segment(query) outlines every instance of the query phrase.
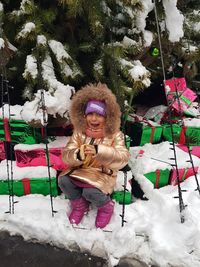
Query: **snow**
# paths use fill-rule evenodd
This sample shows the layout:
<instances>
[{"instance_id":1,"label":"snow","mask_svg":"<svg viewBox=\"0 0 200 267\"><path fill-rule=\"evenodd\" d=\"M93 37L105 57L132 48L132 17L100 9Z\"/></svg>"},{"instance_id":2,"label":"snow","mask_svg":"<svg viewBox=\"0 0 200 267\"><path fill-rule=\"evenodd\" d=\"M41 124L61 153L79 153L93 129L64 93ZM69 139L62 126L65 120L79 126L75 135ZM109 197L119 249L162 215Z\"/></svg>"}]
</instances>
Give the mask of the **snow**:
<instances>
[{"instance_id":1,"label":"snow","mask_svg":"<svg viewBox=\"0 0 200 267\"><path fill-rule=\"evenodd\" d=\"M47 42L47 40L45 36L43 35L38 35L37 37L37 41L38 45L42 45L45 46Z\"/></svg>"},{"instance_id":2,"label":"snow","mask_svg":"<svg viewBox=\"0 0 200 267\"><path fill-rule=\"evenodd\" d=\"M9 118L11 115L11 119L19 120L23 120L22 119L21 115L22 107L21 105L15 105L13 106L6 104L5 103L3 107L0 107L0 118Z\"/></svg>"},{"instance_id":3,"label":"snow","mask_svg":"<svg viewBox=\"0 0 200 267\"><path fill-rule=\"evenodd\" d=\"M23 236L25 240L34 240L34 242L43 242L67 249L84 251L108 259L110 266L114 266L119 262L120 258L135 258L145 262L148 266L155 265L163 267L176 266L187 267L189 266L196 267L200 266L200 223L199 219L200 213L200 199L199 192L195 190L197 186L194 177L190 177L185 182L181 183L181 188L189 190L183 194L183 200L187 207L181 212L185 219L184 223L180 222L179 200L173 197L178 195L177 186L166 186L160 189L154 189L150 181L146 179L142 181L142 187L149 201L143 201L136 198L133 203L125 206L125 220L128 222L121 228L122 221L119 215L122 214L122 206L115 202L115 207L114 214L109 225L104 230L100 229L96 229L94 225L96 213L96 207L91 207L90 211L84 218L78 227L73 227L69 222L67 215L70 211L69 202L62 194L53 199L53 209L57 212L52 215L50 196L43 196L38 194L19 197L13 197L17 202L14 206L14 214L9 214L5 213L9 208L9 197L1 194L0 199L0 230L8 230L12 235L19 234ZM169 143L165 142L157 145L147 144L142 147L132 147L130 165L137 179L144 176L142 173L151 171L156 168L165 168L168 164L158 161L151 162L150 157L156 158L160 160L169 160ZM26 168L34 177L38 172L42 176L46 167L18 168L13 164L14 173L17 177L27 175ZM186 166L187 157L184 151L178 150L178 157L180 166ZM144 162L141 164L145 169L137 170L137 161L134 165L135 160ZM118 180L118 184L123 184L123 174L121 171ZM137 157L139 149L145 151L141 157ZM200 159L194 157L195 164L199 165ZM5 160L0 166L6 170ZM129 172L129 180L131 176Z\"/></svg>"},{"instance_id":4,"label":"snow","mask_svg":"<svg viewBox=\"0 0 200 267\"><path fill-rule=\"evenodd\" d=\"M194 31L199 32L200 28L200 22L196 22L198 23L194 23Z\"/></svg>"},{"instance_id":5,"label":"snow","mask_svg":"<svg viewBox=\"0 0 200 267\"><path fill-rule=\"evenodd\" d=\"M0 12L3 12L3 5L0 1Z\"/></svg>"},{"instance_id":6,"label":"snow","mask_svg":"<svg viewBox=\"0 0 200 267\"><path fill-rule=\"evenodd\" d=\"M72 94L73 91L74 93L74 88L68 85L65 86L52 77L51 80L53 85L57 86L57 90L55 91L54 95L52 95L47 91L43 91L44 95L44 99L47 113L53 115L54 117L56 113L65 118L68 119L68 113L70 102L70 98ZM44 116L43 111L41 107L41 90L38 90L33 101L28 102L27 100L24 105L21 114L22 118L27 122L34 121L40 121L43 125L44 123Z\"/></svg>"},{"instance_id":7,"label":"snow","mask_svg":"<svg viewBox=\"0 0 200 267\"><path fill-rule=\"evenodd\" d=\"M122 42L125 47L135 46L136 45L136 41L126 36L125 35Z\"/></svg>"},{"instance_id":8,"label":"snow","mask_svg":"<svg viewBox=\"0 0 200 267\"><path fill-rule=\"evenodd\" d=\"M32 79L36 79L38 74L37 63L37 62L36 58L32 55L28 55L26 59L26 63L24 73L22 74L25 79L28 79L29 74L32 78Z\"/></svg>"},{"instance_id":9,"label":"snow","mask_svg":"<svg viewBox=\"0 0 200 267\"><path fill-rule=\"evenodd\" d=\"M184 35L183 30L183 26L184 18L183 14L181 14L177 7L177 0L162 0L162 2L164 9L165 13L164 24L168 32L169 36L169 40L172 42L176 42L180 40L183 36ZM158 8L154 6L156 2L151 0L143 0L142 3L143 8L137 12L136 17L136 25L139 30L143 33L143 37L145 42L144 46L150 46L153 40L153 35L150 31L146 30L146 20L148 17L148 15L153 9ZM131 10L129 13L130 17L131 15ZM176 25L176 27L173 26Z\"/></svg>"},{"instance_id":10,"label":"snow","mask_svg":"<svg viewBox=\"0 0 200 267\"><path fill-rule=\"evenodd\" d=\"M59 62L63 62L63 60L71 59L70 55L68 54L64 48L63 44L62 43L55 40L49 40L49 42L48 42L50 47L56 56L56 57Z\"/></svg>"},{"instance_id":11,"label":"snow","mask_svg":"<svg viewBox=\"0 0 200 267\"><path fill-rule=\"evenodd\" d=\"M26 144L17 144L14 146L14 150L27 151L29 151L37 149L43 149L47 146L45 144L41 143L39 144L34 144L30 145ZM65 136L57 136L54 141L49 142L48 144L48 148L63 148L69 140L69 137Z\"/></svg>"},{"instance_id":12,"label":"snow","mask_svg":"<svg viewBox=\"0 0 200 267\"><path fill-rule=\"evenodd\" d=\"M166 18L165 19L166 23L166 27L169 33L169 40L172 42L176 42L180 40L184 35L183 28L184 17L177 8L176 6L177 4L177 0L163 0L163 4L165 11ZM176 27L173 26L176 25Z\"/></svg>"},{"instance_id":13,"label":"snow","mask_svg":"<svg viewBox=\"0 0 200 267\"><path fill-rule=\"evenodd\" d=\"M131 62L124 59L121 59L120 62L123 67L127 67L129 70L128 69L128 74L129 74L131 79L135 81L141 81L145 87L149 87L151 83L150 78L149 80L150 73L142 64L139 60L134 60L131 64Z\"/></svg>"},{"instance_id":14,"label":"snow","mask_svg":"<svg viewBox=\"0 0 200 267\"><path fill-rule=\"evenodd\" d=\"M4 48L5 46L5 42L3 38L0 38L0 49Z\"/></svg>"},{"instance_id":15,"label":"snow","mask_svg":"<svg viewBox=\"0 0 200 267\"><path fill-rule=\"evenodd\" d=\"M95 228L96 207L92 207L78 227L70 225L67 215L70 211L69 201L62 194L53 198L52 206L50 196L43 196L38 194L15 197L14 214L5 213L9 208L9 196L0 195L0 231L7 230L11 235L20 234L27 240L49 243L56 246L72 250L88 251L93 254L108 259L111 266L115 266L121 258L138 258L149 266L156 265L162 267L176 266L181 267L200 267L200 197L199 192L194 190L198 187L194 176L190 177L181 184L181 188L188 191L183 193L183 203L188 206L183 210L181 215L185 217L185 222L181 224L178 198L173 198L178 195L178 187L170 185L159 189L154 189L152 184L143 174L157 170L172 169L172 160L173 154L169 142L164 142L156 145L147 144L142 147L130 147L131 158L130 162L131 172L128 172L128 181L134 173L135 179L139 181L148 201L134 199L133 203L125 206L125 225L121 228L122 205L115 203L114 214L109 225L104 230ZM71 95L74 91L73 87L60 83L56 78L52 62L48 54L42 64L42 74L43 78L50 88L50 92L43 92L48 114L58 114L67 119ZM0 117L10 117L14 119L23 119L27 121L40 120L43 124L43 111L38 106L41 102L41 90L36 93L33 101L24 103L23 111L21 105L10 106L10 111L7 105L0 109ZM170 42L178 42L183 36L183 16L177 8L177 0L161 0L166 14L165 20L159 24L168 30ZM48 177L48 168L43 166L37 167L29 167L19 168L14 161L11 168L11 161L1 161L0 166L0 180L7 180L7 165L15 180L19 180L28 177ZM143 34L146 47L150 46L153 40L153 34L146 29L146 19L154 7L153 0L143 0L143 11L137 12L136 26ZM129 75L136 81L141 80L146 87L150 86L149 71L138 61L130 62L122 60L122 64L129 68ZM61 43L51 40L49 44L60 63L70 58ZM27 58L24 76L30 75L34 80L37 75L37 65L33 56L29 55ZM176 151L179 169L189 167L188 154L177 147ZM17 36L19 38L24 38L36 28L34 22L27 22ZM17 16L27 13L26 5L31 5L31 1L23 0L18 11L11 12ZM26 150L44 148L44 145L40 144L30 146L20 144L15 146L15 149ZM123 190L124 174L119 172L115 190ZM200 127L200 119L184 119L184 125ZM67 140L65 136L65 141L61 139L51 143L48 147L62 147ZM38 44L46 45L47 41L45 36L38 35L37 40ZM123 45L127 46L134 44L134 40L124 37ZM134 11L130 8L124 7L130 18L134 18ZM200 166L200 159L192 155L194 166ZM56 171L50 167L50 177L56 176ZM65 67L64 72L72 75L70 67ZM198 22L193 26L196 31L200 28ZM0 47L4 46L3 39L0 39ZM130 183L128 182L126 187L130 192ZM105 12L110 13L109 9L105 5ZM3 11L3 6L0 1L0 11ZM57 212L52 217L52 208ZM116 1L119 5L123 5L121 1ZM123 33L123 28L118 31Z\"/></svg>"},{"instance_id":16,"label":"snow","mask_svg":"<svg viewBox=\"0 0 200 267\"><path fill-rule=\"evenodd\" d=\"M168 141L153 145L151 144L146 144L142 147L132 147L130 148L131 158L130 163L129 163L132 168L133 175L134 174L138 174L138 173L142 174L157 171L155 170L160 169L162 170L167 169L171 170L174 163L174 160L169 160L174 157L174 153L172 149L171 150L172 146ZM183 151L179 148L175 146L175 151L177 158L177 164L178 168L187 168L191 167L191 163L186 161L190 160L189 154ZM200 159L197 157L192 155L194 166L199 166L200 164ZM142 151L142 156L141 154Z\"/></svg>"},{"instance_id":17,"label":"snow","mask_svg":"<svg viewBox=\"0 0 200 267\"><path fill-rule=\"evenodd\" d=\"M143 2L142 0L143 10L141 11L139 11L137 17L136 22L137 28L143 32L143 34L145 42L145 46L150 46L152 41L153 41L153 37L151 33L150 32L145 30L146 24L146 19L148 16L149 12L151 12L152 11L154 6L152 2L152 0L144 0Z\"/></svg>"},{"instance_id":18,"label":"snow","mask_svg":"<svg viewBox=\"0 0 200 267\"><path fill-rule=\"evenodd\" d=\"M37 90L39 91L35 94L35 98L33 101L29 102L27 100L23 106L19 105L13 105L4 104L4 106L0 108L0 118L8 118L18 120L23 120L27 122L27 123L31 121L40 121L43 125L44 123L44 116L43 111L41 107L41 90ZM55 116L56 111L61 117L65 117L67 122L68 118L68 113L70 102L70 97L72 93L73 91L74 93L74 88L68 85L67 86L61 87L57 89L53 96L48 92L44 91L44 98L46 106L47 113ZM38 108L38 104L39 106L41 108Z\"/></svg>"},{"instance_id":19,"label":"snow","mask_svg":"<svg viewBox=\"0 0 200 267\"><path fill-rule=\"evenodd\" d=\"M200 119L198 118L191 118L193 119L189 118L186 118L182 121L184 121L184 125L190 127L194 127L198 128L200 125Z\"/></svg>"},{"instance_id":20,"label":"snow","mask_svg":"<svg viewBox=\"0 0 200 267\"><path fill-rule=\"evenodd\" d=\"M20 6L19 10L15 10L11 13L16 16L20 16L28 13L29 12L29 8L33 6L33 2L30 0L22 0L20 4Z\"/></svg>"},{"instance_id":21,"label":"snow","mask_svg":"<svg viewBox=\"0 0 200 267\"><path fill-rule=\"evenodd\" d=\"M22 29L18 34L17 37L18 39L22 38L26 38L28 34L35 30L36 26L33 22L29 22L25 24Z\"/></svg>"},{"instance_id":22,"label":"snow","mask_svg":"<svg viewBox=\"0 0 200 267\"><path fill-rule=\"evenodd\" d=\"M1 176L0 174L1 180L7 180L8 175L7 170L7 163L9 167L9 177L11 177L11 170L13 173L13 179L16 180L20 180L24 178L34 178L49 177L48 172L48 168L44 166L36 167L25 167L21 168L16 166L16 162L6 161L8 160L2 160L0 164ZM50 168L50 173L51 177L56 177L56 171L52 168Z\"/></svg>"}]
</instances>

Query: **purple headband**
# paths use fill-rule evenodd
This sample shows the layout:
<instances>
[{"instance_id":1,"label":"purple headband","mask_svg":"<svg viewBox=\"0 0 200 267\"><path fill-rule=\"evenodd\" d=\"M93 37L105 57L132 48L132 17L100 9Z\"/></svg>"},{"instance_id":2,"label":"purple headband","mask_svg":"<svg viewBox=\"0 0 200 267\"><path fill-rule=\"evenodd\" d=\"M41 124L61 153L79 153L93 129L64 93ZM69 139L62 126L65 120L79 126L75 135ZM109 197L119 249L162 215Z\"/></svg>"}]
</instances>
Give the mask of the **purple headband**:
<instances>
[{"instance_id":1,"label":"purple headband","mask_svg":"<svg viewBox=\"0 0 200 267\"><path fill-rule=\"evenodd\" d=\"M104 102L97 100L92 100L88 101L85 111L85 115L89 115L87 114L92 113L94 112L100 115L105 117L106 115L106 104Z\"/></svg>"}]
</instances>

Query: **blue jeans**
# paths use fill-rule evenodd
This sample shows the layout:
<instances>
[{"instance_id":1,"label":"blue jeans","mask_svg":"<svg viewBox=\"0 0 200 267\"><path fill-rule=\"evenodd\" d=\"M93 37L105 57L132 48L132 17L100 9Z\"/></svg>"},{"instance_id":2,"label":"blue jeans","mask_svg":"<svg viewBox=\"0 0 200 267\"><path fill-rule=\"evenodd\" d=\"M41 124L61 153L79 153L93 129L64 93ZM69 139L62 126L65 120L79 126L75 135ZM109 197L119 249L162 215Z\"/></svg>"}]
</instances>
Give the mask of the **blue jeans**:
<instances>
[{"instance_id":1,"label":"blue jeans","mask_svg":"<svg viewBox=\"0 0 200 267\"><path fill-rule=\"evenodd\" d=\"M66 175L65 176L61 176L58 181L58 184L63 193L71 200L79 199L79 198L83 197L88 201L92 203L98 207L102 206L107 203L110 199L110 196L104 193L100 190L94 187L90 188L85 188L79 187L72 182L72 179L74 179L69 177L71 176Z\"/></svg>"}]
</instances>

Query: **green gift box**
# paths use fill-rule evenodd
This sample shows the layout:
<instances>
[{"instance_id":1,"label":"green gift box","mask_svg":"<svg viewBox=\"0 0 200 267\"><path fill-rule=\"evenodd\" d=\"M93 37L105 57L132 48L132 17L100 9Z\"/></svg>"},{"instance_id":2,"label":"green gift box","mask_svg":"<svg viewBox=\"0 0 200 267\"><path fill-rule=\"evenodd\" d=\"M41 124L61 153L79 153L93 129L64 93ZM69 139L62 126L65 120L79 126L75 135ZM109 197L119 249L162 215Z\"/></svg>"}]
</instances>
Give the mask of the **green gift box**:
<instances>
[{"instance_id":1,"label":"green gift box","mask_svg":"<svg viewBox=\"0 0 200 267\"><path fill-rule=\"evenodd\" d=\"M188 127L184 126L183 129L184 133L183 134L183 140L182 144L185 143L186 143L191 146L200 146L200 128L196 127ZM184 139L185 136L185 141Z\"/></svg>"},{"instance_id":2,"label":"green gift box","mask_svg":"<svg viewBox=\"0 0 200 267\"><path fill-rule=\"evenodd\" d=\"M124 191L115 191L111 194L111 198L115 200L120 204L123 204L124 201L124 204L131 204L132 202L132 193L127 191L126 191L124 196Z\"/></svg>"},{"instance_id":3,"label":"green gift box","mask_svg":"<svg viewBox=\"0 0 200 267\"><path fill-rule=\"evenodd\" d=\"M175 143L179 143L180 141L181 136L182 128L181 126L176 124L172 124L172 130L170 124L163 124L162 127L163 127L162 136L165 141L173 142L172 141L172 132L173 130L173 134Z\"/></svg>"},{"instance_id":4,"label":"green gift box","mask_svg":"<svg viewBox=\"0 0 200 267\"><path fill-rule=\"evenodd\" d=\"M175 143L186 144L186 143L190 146L200 146L200 128L196 127L191 127L182 126L175 124L172 125L173 130L174 138ZM163 139L167 141L172 141L172 136L171 129L170 125L163 125Z\"/></svg>"},{"instance_id":5,"label":"green gift box","mask_svg":"<svg viewBox=\"0 0 200 267\"><path fill-rule=\"evenodd\" d=\"M153 144L158 143L161 141L162 131L162 126L155 126L145 125L144 123L136 122L132 122L128 121L127 124L127 134L130 136L131 140L131 146L142 146L147 143L151 143Z\"/></svg>"},{"instance_id":6,"label":"green gift box","mask_svg":"<svg viewBox=\"0 0 200 267\"><path fill-rule=\"evenodd\" d=\"M41 142L42 139L40 131L37 127L37 129L32 127L22 120L15 120L13 119L9 120L6 118L4 119L0 119L0 140L7 141L11 141L16 143L27 144L35 144Z\"/></svg>"},{"instance_id":7,"label":"green gift box","mask_svg":"<svg viewBox=\"0 0 200 267\"><path fill-rule=\"evenodd\" d=\"M12 180L14 181L8 180L0 180L0 195L7 195L11 194L11 188L13 188L13 195L20 196L31 194L40 194L45 195L45 196L50 194L50 181L51 181L51 191L53 196L57 196L58 194L57 184L56 177L51 177L51 180L49 181L49 178L26 178L19 180Z\"/></svg>"},{"instance_id":8,"label":"green gift box","mask_svg":"<svg viewBox=\"0 0 200 267\"><path fill-rule=\"evenodd\" d=\"M154 188L160 188L165 186L169 184L170 170L166 169L164 170L157 170L153 172L145 173L144 176L150 181L154 184Z\"/></svg>"}]
</instances>

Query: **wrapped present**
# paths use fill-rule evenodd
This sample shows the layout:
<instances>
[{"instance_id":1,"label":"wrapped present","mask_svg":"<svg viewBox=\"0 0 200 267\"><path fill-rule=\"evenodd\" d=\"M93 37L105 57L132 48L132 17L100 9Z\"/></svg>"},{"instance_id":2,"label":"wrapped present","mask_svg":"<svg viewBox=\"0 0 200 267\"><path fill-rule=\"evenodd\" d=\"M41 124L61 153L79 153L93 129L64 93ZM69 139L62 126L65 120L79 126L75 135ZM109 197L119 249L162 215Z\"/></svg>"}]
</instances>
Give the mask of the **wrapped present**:
<instances>
[{"instance_id":1,"label":"wrapped present","mask_svg":"<svg viewBox=\"0 0 200 267\"><path fill-rule=\"evenodd\" d=\"M11 142L10 141L17 143L28 144L35 144L41 141L41 135L40 130L32 127L22 120L16 120L12 119L10 120L7 118L3 118L5 119L0 119L0 140Z\"/></svg>"},{"instance_id":2,"label":"wrapped present","mask_svg":"<svg viewBox=\"0 0 200 267\"><path fill-rule=\"evenodd\" d=\"M200 127L185 126L181 126L177 124L172 124L173 133L174 137L174 141L177 143L184 145L187 143L189 146L200 146ZM162 125L163 129L162 135L164 140L172 142L172 137L171 126L168 124L164 124Z\"/></svg>"},{"instance_id":3,"label":"wrapped present","mask_svg":"<svg viewBox=\"0 0 200 267\"><path fill-rule=\"evenodd\" d=\"M165 86L166 94L168 94L170 92L183 91L187 88L186 81L184 77L180 78L175 78L169 79L165 81Z\"/></svg>"},{"instance_id":4,"label":"wrapped present","mask_svg":"<svg viewBox=\"0 0 200 267\"><path fill-rule=\"evenodd\" d=\"M26 151L22 151L17 149L15 149L15 153L16 163L18 167L38 166L47 166L48 164L47 158L46 154L45 149L38 149ZM51 167L57 170L62 170L68 167L67 166L62 160L61 149L62 148L49 148L48 153L49 151L49 159Z\"/></svg>"},{"instance_id":5,"label":"wrapped present","mask_svg":"<svg viewBox=\"0 0 200 267\"><path fill-rule=\"evenodd\" d=\"M67 168L67 164L64 163L62 159L62 150L68 141L69 141L70 137L60 136L56 136L54 140L48 143L48 155L46 152L46 146L43 144L34 144L30 145L22 144L17 144L14 148L15 156L16 160L16 164L18 167L39 166L47 166L48 164L47 155L49 158L50 166L55 169L58 170L62 170Z\"/></svg>"},{"instance_id":6,"label":"wrapped present","mask_svg":"<svg viewBox=\"0 0 200 267\"><path fill-rule=\"evenodd\" d=\"M186 144L186 143L190 146L200 146L200 127L184 126L182 126L182 129L180 137L180 144Z\"/></svg>"},{"instance_id":7,"label":"wrapped present","mask_svg":"<svg viewBox=\"0 0 200 267\"><path fill-rule=\"evenodd\" d=\"M173 135L175 143L180 143L184 144L184 140L182 136L184 133L181 126L177 124L172 124L172 129L170 124L164 124L162 125L163 129L162 134L162 138L166 141L172 142L172 132L173 130Z\"/></svg>"},{"instance_id":8,"label":"wrapped present","mask_svg":"<svg viewBox=\"0 0 200 267\"><path fill-rule=\"evenodd\" d=\"M0 163L0 195L8 194L12 194L12 187L13 189L13 194L17 196L21 196L29 194L36 194L49 195L51 190L52 196L58 196L57 179L56 177L58 175L54 169L41 166L40 168L36 167L30 167L20 168L16 166L16 162L6 161L5 160ZM50 171L50 177L48 176Z\"/></svg>"},{"instance_id":9,"label":"wrapped present","mask_svg":"<svg viewBox=\"0 0 200 267\"><path fill-rule=\"evenodd\" d=\"M49 195L50 193L50 183L49 178L43 177L39 178L24 178L21 180L13 180L13 182L6 180L0 180L0 195L8 195L10 190L10 195L11 193L11 187L13 187L13 194L17 196L21 196L31 194L36 194ZM51 177L51 190L52 196L57 196L58 194L57 186L56 177Z\"/></svg>"},{"instance_id":10,"label":"wrapped present","mask_svg":"<svg viewBox=\"0 0 200 267\"><path fill-rule=\"evenodd\" d=\"M199 167L194 167L194 169L192 168L184 168L178 169L179 181L182 182L186 179L190 177L191 176L195 175L196 172L197 174L198 168ZM169 178L169 183L170 185L174 185L174 186L178 184L177 178L177 174L176 169L174 169L171 171L170 180Z\"/></svg>"},{"instance_id":11,"label":"wrapped present","mask_svg":"<svg viewBox=\"0 0 200 267\"><path fill-rule=\"evenodd\" d=\"M157 170L153 172L145 173L144 176L154 184L154 188L160 188L164 186L168 185L169 181L170 170L166 169L165 170L161 170L157 169Z\"/></svg>"},{"instance_id":12,"label":"wrapped present","mask_svg":"<svg viewBox=\"0 0 200 267\"><path fill-rule=\"evenodd\" d=\"M130 136L131 140L131 146L142 146L147 143L153 143L153 144L157 143L161 141L162 130L162 126L157 124L152 124L148 121L143 118L142 119L141 121L134 121L128 120L126 123L126 131L129 136Z\"/></svg>"},{"instance_id":13,"label":"wrapped present","mask_svg":"<svg viewBox=\"0 0 200 267\"><path fill-rule=\"evenodd\" d=\"M197 97L196 93L191 90L192 89L186 88L183 92L177 93L177 92L169 94L167 94L167 97L170 102L171 106L178 112L181 113L187 110L192 103Z\"/></svg>"},{"instance_id":14,"label":"wrapped present","mask_svg":"<svg viewBox=\"0 0 200 267\"><path fill-rule=\"evenodd\" d=\"M199 103L197 102L192 102L189 108L186 110L184 112L185 117L188 118L186 117L193 118L199 118L200 116Z\"/></svg>"},{"instance_id":15,"label":"wrapped present","mask_svg":"<svg viewBox=\"0 0 200 267\"><path fill-rule=\"evenodd\" d=\"M115 200L120 204L131 204L132 202L132 193L128 191L124 192L125 191L116 191L111 194L111 198Z\"/></svg>"},{"instance_id":16,"label":"wrapped present","mask_svg":"<svg viewBox=\"0 0 200 267\"><path fill-rule=\"evenodd\" d=\"M0 161L6 159L6 155L4 146L4 142L0 141Z\"/></svg>"},{"instance_id":17,"label":"wrapped present","mask_svg":"<svg viewBox=\"0 0 200 267\"><path fill-rule=\"evenodd\" d=\"M192 155L194 155L200 158L200 146L189 146L189 149ZM186 145L178 144L177 143L177 147L178 147L183 150L183 151L188 152L188 147Z\"/></svg>"},{"instance_id":18,"label":"wrapped present","mask_svg":"<svg viewBox=\"0 0 200 267\"><path fill-rule=\"evenodd\" d=\"M152 120L158 123L160 123L163 119L164 118L166 113L168 109L168 107L164 105L159 105L157 106L156 106L149 108L147 112L145 113L144 117L148 119L148 120Z\"/></svg>"}]
</instances>

